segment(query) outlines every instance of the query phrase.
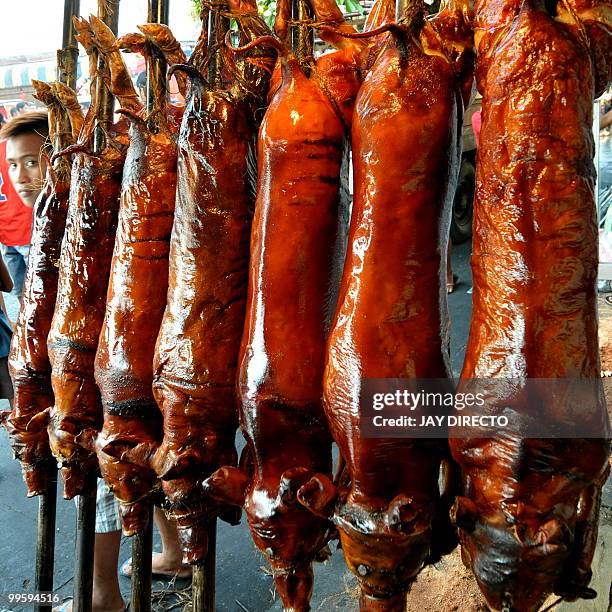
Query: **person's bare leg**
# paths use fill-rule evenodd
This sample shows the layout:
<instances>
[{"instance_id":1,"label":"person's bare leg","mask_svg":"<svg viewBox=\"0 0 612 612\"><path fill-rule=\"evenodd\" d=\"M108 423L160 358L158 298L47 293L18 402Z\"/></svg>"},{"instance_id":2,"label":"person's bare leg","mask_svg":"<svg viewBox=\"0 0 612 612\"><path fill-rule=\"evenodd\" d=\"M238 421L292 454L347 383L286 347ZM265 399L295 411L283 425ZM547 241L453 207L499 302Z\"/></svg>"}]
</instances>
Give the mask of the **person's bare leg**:
<instances>
[{"instance_id":1,"label":"person's bare leg","mask_svg":"<svg viewBox=\"0 0 612 612\"><path fill-rule=\"evenodd\" d=\"M179 571L179 576L189 575L189 570L186 568L182 569L182 552L179 541L176 526L174 521L168 520L164 514L159 508L155 508L154 515L154 520L160 535L162 546L162 552L153 554L152 565L153 572L168 573L173 573Z\"/></svg>"},{"instance_id":2,"label":"person's bare leg","mask_svg":"<svg viewBox=\"0 0 612 612\"><path fill-rule=\"evenodd\" d=\"M93 578L92 612L123 612L125 608L125 603L122 598L119 585L117 568L121 535L121 530L105 533L95 533L95 540ZM64 612L73 612L73 601L69 600L61 606L53 608L53 612L59 611Z\"/></svg>"},{"instance_id":3,"label":"person's bare leg","mask_svg":"<svg viewBox=\"0 0 612 612\"><path fill-rule=\"evenodd\" d=\"M121 535L120 530L106 533L96 533L95 538L92 612L120 612L126 608L120 592L117 568Z\"/></svg>"},{"instance_id":4,"label":"person's bare leg","mask_svg":"<svg viewBox=\"0 0 612 612\"><path fill-rule=\"evenodd\" d=\"M154 573L167 575L171 577L175 575L180 578L191 577L191 570L190 566L182 564L182 552L179 541L176 527L174 521L168 520L159 508L155 508L154 515L155 524L160 534L162 546L162 551L158 553L153 553L152 560L152 572ZM122 572L126 575L130 576L132 572L131 558L122 567Z\"/></svg>"}]
</instances>

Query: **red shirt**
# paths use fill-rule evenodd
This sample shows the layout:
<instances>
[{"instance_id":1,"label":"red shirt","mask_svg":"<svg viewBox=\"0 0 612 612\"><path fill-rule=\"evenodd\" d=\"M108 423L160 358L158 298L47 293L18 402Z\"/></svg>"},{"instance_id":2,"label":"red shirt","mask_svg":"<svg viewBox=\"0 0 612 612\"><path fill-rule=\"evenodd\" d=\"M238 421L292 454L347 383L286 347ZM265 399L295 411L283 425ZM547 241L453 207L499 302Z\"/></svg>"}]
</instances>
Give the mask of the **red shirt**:
<instances>
[{"instance_id":1,"label":"red shirt","mask_svg":"<svg viewBox=\"0 0 612 612\"><path fill-rule=\"evenodd\" d=\"M31 238L33 218L33 209L25 205L18 194L14 189L8 175L8 165L6 159L6 142L0 142L0 243L9 246L21 246L30 244Z\"/></svg>"}]
</instances>

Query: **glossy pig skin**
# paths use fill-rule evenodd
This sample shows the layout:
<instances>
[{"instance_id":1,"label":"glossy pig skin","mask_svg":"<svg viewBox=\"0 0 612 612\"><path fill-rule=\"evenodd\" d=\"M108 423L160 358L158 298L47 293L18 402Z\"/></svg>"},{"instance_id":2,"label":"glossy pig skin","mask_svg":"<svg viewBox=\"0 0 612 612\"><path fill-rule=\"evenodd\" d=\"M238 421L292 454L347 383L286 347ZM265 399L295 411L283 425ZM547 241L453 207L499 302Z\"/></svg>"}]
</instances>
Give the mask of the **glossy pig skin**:
<instances>
[{"instance_id":1,"label":"glossy pig skin","mask_svg":"<svg viewBox=\"0 0 612 612\"><path fill-rule=\"evenodd\" d=\"M327 313L338 217L339 178L345 132L336 110L316 82L304 75L294 57L283 58L282 84L268 108L260 131L258 155L259 165L258 191L251 243L251 263L246 323L240 357L239 391L242 404L241 422L254 466L244 503L253 539L272 566L285 609L308 610L312 586L311 561L327 541L329 528L325 520L311 514L297 502L296 492L314 472L331 473L331 441L321 403Z\"/></svg>"},{"instance_id":2,"label":"glossy pig skin","mask_svg":"<svg viewBox=\"0 0 612 612\"><path fill-rule=\"evenodd\" d=\"M111 134L116 146L105 148L99 156L84 152L76 153L72 169L70 198L66 228L60 259L60 274L55 311L48 339L48 348L52 369L52 383L56 401L50 415L49 438L52 451L60 463L64 484L64 497L69 499L81 492L86 482L97 469L97 461L94 451L80 444L79 437L85 432L99 430L102 424L102 410L100 394L94 379L94 360L104 314L111 260L116 230L122 170L127 141L126 126L122 125L122 133Z\"/></svg>"},{"instance_id":3,"label":"glossy pig skin","mask_svg":"<svg viewBox=\"0 0 612 612\"><path fill-rule=\"evenodd\" d=\"M592 104L595 92L594 67L587 40L573 27L557 21L538 0L525 2L518 11L511 3L501 12L487 0L476 4L479 27L478 85L483 97L483 119L478 160L472 264L474 286L472 319L462 379L513 379L517 398L527 378L589 378L599 385L599 363L595 285L597 274L597 225L593 197L595 170L593 163ZM463 470L464 494L457 501L454 518L461 529L462 551L492 609L520 612L536 611L551 591L570 600L595 595L587 588L596 538L600 488L605 478L610 445L605 401L599 387L596 399L581 412L581 420L595 422L602 439L526 439L514 430L490 439L452 439L452 454ZM554 423L560 417L555 402L541 405L541 419ZM519 403L515 418L520 419L521 408Z\"/></svg>"},{"instance_id":4,"label":"glossy pig skin","mask_svg":"<svg viewBox=\"0 0 612 612\"><path fill-rule=\"evenodd\" d=\"M165 306L167 289L169 239L173 218L176 184L176 146L167 132L150 133L145 124L134 122L125 167L117 233L104 324L102 328L95 364L96 381L101 391L104 407L104 426L97 440L98 455L103 476L120 502L124 532L129 536L145 527L149 507L135 504L156 488L156 475L152 469L129 461L123 454L142 444L157 445L161 431L161 415L152 394L153 362L154 347Z\"/></svg>"},{"instance_id":5,"label":"glossy pig skin","mask_svg":"<svg viewBox=\"0 0 612 612\"><path fill-rule=\"evenodd\" d=\"M318 476L299 491L300 501L320 514L331 514L338 529L346 562L360 580L362 610L404 610L406 589L423 564L452 549L456 543L437 484L441 463L448 455L446 444L434 440L368 439L361 437L359 397L362 378L446 378L448 371L448 323L442 279L450 210L460 155L463 81L458 80L452 58L445 51L445 41L418 11L403 30L396 27L364 81L357 98L352 127L355 192L349 240L337 311L328 341L324 386L325 410L333 436L346 463L345 478L339 487L337 500L330 483ZM471 41L461 8L450 15L461 25L463 53L469 53Z\"/></svg>"},{"instance_id":6,"label":"glossy pig skin","mask_svg":"<svg viewBox=\"0 0 612 612\"><path fill-rule=\"evenodd\" d=\"M48 430L50 447L60 467L64 483L64 497L69 499L81 493L98 471L97 460L91 444L92 432L98 431L102 423L102 409L99 391L94 379L94 359L103 318L110 265L116 230L121 176L127 143L127 123L122 121L114 125L103 117L101 103L109 73L106 62L93 72L92 89L92 103L75 145L60 152L57 157L74 154L66 228L61 250L56 304L47 344L52 370L52 384L55 402L48 415ZM90 67L97 66L97 42L91 21L74 19L78 40L85 48L90 58ZM97 120L104 123L99 152L92 152Z\"/></svg>"},{"instance_id":7,"label":"glossy pig skin","mask_svg":"<svg viewBox=\"0 0 612 612\"><path fill-rule=\"evenodd\" d=\"M247 439L250 473L227 470L218 471L206 484L214 494L225 488L245 508L254 541L272 565L276 585L286 610L308 610L313 581L311 563L329 537L330 526L324 518L311 514L298 503L297 490L317 472L331 474L331 441L321 405L324 346L333 301L337 243L340 237L339 204L341 189L341 164L354 101L359 84L359 55L364 45L343 39L328 31L325 38L341 49L320 58L306 76L296 57L285 53L280 62L280 87L276 89L260 131L258 192L251 244L251 264L246 322L241 351L239 381L242 429ZM341 24L341 31L355 32L343 23L342 15L333 3L315 2L314 9L317 19ZM288 34L284 23L277 18L276 30L282 37Z\"/></svg>"},{"instance_id":8,"label":"glossy pig skin","mask_svg":"<svg viewBox=\"0 0 612 612\"><path fill-rule=\"evenodd\" d=\"M251 262L246 322L240 353L238 387L241 403L241 427L247 441L247 460L242 471L226 468L218 471L205 484L211 495L220 495L244 506L254 542L272 566L276 585L286 610L308 610L313 584L312 561L330 537L330 525L326 518L310 512L298 502L298 490L317 473L331 476L331 440L322 405L322 385L325 341L334 300L339 235L343 230L339 217L341 193L341 167L354 101L359 84L359 60L364 44L347 41L332 31L326 31L325 37L340 49L309 65L283 48L280 61L280 83L274 94L259 133L257 198L251 238ZM316 2L312 4L318 19L340 24L340 31L354 34L333 2ZM284 38L287 34L285 22L277 18L276 31Z\"/></svg>"},{"instance_id":9,"label":"glossy pig skin","mask_svg":"<svg viewBox=\"0 0 612 612\"><path fill-rule=\"evenodd\" d=\"M191 82L178 142L178 182L176 211L170 246L169 291L155 352L153 392L163 414L163 440L152 461L167 499L167 513L176 520L185 562L196 563L202 560L207 550L205 518L219 513L232 522L239 520L233 508L229 514L205 497L201 484L214 470L224 465L235 465L237 458L234 442L238 421L235 385L237 359L245 312L249 237L253 204L253 186L249 180L251 148L256 132L255 109L261 107L274 61L274 53L254 51L233 64L240 77L221 83L222 65L207 83L196 67L182 67ZM269 32L257 15L255 3L243 3L237 18L243 34L248 40Z\"/></svg>"},{"instance_id":10,"label":"glossy pig skin","mask_svg":"<svg viewBox=\"0 0 612 612\"><path fill-rule=\"evenodd\" d=\"M565 24L578 36L586 35L589 45L593 62L593 67L595 82L595 98L601 96L612 81L612 6L608 0L567 0L560 2L557 8L558 13L557 20Z\"/></svg>"},{"instance_id":11,"label":"glossy pig skin","mask_svg":"<svg viewBox=\"0 0 612 612\"><path fill-rule=\"evenodd\" d=\"M154 348L166 303L169 246L175 208L177 149L175 142L177 127L165 101L165 81L156 88L154 107L147 120L126 109L131 122L130 141L123 173L118 226L113 255L104 321L100 335L95 364L95 378L101 392L104 409L104 425L95 443L102 475L119 501L124 533L128 536L143 530L148 518L148 495L159 487L155 470L141 458L152 448L157 448L161 438L161 413L154 399L152 389ZM152 46L161 35L165 44L172 36L164 25L148 24L144 27L149 33ZM180 52L176 58L185 61L185 56ZM145 44L144 52L148 55L152 52Z\"/></svg>"},{"instance_id":12,"label":"glossy pig skin","mask_svg":"<svg viewBox=\"0 0 612 612\"><path fill-rule=\"evenodd\" d=\"M22 304L12 340L9 365L14 391L13 409L5 423L9 432L13 449L21 462L29 496L38 495L45 491L45 473L42 464L54 464L49 446L46 425L46 411L54 402L51 380L51 369L47 349L47 339L52 319L58 282L60 249L65 227L70 185L70 159L60 157L48 171L47 182L34 208L34 225ZM36 97L49 108L50 137L57 151L73 143L72 127L77 134L83 119L75 92L58 83L49 84L33 81Z\"/></svg>"}]
</instances>

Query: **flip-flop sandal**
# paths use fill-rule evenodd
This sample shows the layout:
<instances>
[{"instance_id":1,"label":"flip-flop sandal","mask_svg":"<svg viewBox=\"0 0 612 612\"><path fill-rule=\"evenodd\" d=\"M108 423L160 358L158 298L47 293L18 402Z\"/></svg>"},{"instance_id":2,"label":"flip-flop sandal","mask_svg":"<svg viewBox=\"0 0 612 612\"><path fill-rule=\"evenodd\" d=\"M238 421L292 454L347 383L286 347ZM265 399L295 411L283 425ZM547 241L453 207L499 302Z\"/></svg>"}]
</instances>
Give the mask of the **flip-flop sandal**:
<instances>
[{"instance_id":1,"label":"flip-flop sandal","mask_svg":"<svg viewBox=\"0 0 612 612\"><path fill-rule=\"evenodd\" d=\"M52 608L52 612L71 612L73 599L69 598L64 601L58 606L56 606Z\"/></svg>"},{"instance_id":2,"label":"flip-flop sandal","mask_svg":"<svg viewBox=\"0 0 612 612\"><path fill-rule=\"evenodd\" d=\"M72 612L72 608L73 598L68 598L58 606L52 608L52 612ZM123 612L129 612L130 608L130 604L129 602L125 607Z\"/></svg>"},{"instance_id":3,"label":"flip-flop sandal","mask_svg":"<svg viewBox=\"0 0 612 612\"><path fill-rule=\"evenodd\" d=\"M183 564L181 568L174 572L160 572L152 571L152 578L154 579L164 581L170 581L174 579L179 580L191 580L191 566L189 565ZM121 575L128 578L132 578L132 558L130 557L122 564L119 571ZM187 569L190 571L185 575L180 575L180 572Z\"/></svg>"}]
</instances>

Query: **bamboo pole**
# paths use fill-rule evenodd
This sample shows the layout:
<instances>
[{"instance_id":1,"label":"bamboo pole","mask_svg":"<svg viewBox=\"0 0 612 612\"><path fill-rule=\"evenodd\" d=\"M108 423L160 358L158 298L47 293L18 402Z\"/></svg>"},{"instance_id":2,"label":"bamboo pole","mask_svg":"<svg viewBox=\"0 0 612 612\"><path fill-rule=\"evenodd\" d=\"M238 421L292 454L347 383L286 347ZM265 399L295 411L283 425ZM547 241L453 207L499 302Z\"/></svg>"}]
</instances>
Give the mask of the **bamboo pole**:
<instances>
[{"instance_id":1,"label":"bamboo pole","mask_svg":"<svg viewBox=\"0 0 612 612\"><path fill-rule=\"evenodd\" d=\"M64 5L62 47L57 54L58 66L57 79L73 89L76 89L78 58L78 49L72 17L80 15L80 0L65 0Z\"/></svg>"},{"instance_id":2,"label":"bamboo pole","mask_svg":"<svg viewBox=\"0 0 612 612\"><path fill-rule=\"evenodd\" d=\"M169 0L149 0L148 17L148 22L153 23L159 23L168 25L169 21L169 8L170 4Z\"/></svg>"},{"instance_id":3,"label":"bamboo pole","mask_svg":"<svg viewBox=\"0 0 612 612\"><path fill-rule=\"evenodd\" d=\"M149 507L147 524L143 530L133 536L132 547L132 576L131 609L134 612L151 612L152 568L153 528L153 507L152 503Z\"/></svg>"},{"instance_id":4,"label":"bamboo pole","mask_svg":"<svg viewBox=\"0 0 612 612\"><path fill-rule=\"evenodd\" d=\"M213 54L208 66L208 82L214 85L220 85L221 75L221 57L226 33L229 28L229 19L221 14L219 10L210 10L208 14L208 52Z\"/></svg>"},{"instance_id":5,"label":"bamboo pole","mask_svg":"<svg viewBox=\"0 0 612 612\"><path fill-rule=\"evenodd\" d=\"M165 87L166 75L167 68L165 60L160 56L156 54L155 61L147 61L147 99L146 101L147 109L150 113L154 108L154 100L159 87ZM168 24L169 18L169 0L149 0L147 22L154 23Z\"/></svg>"},{"instance_id":6,"label":"bamboo pole","mask_svg":"<svg viewBox=\"0 0 612 612\"><path fill-rule=\"evenodd\" d=\"M153 504L150 502L147 523L143 530L133 536L132 547L132 576L131 609L135 612L151 612L153 533ZM165 87L167 66L163 58L156 55L154 59L150 56L147 60L147 95L146 106L149 113L153 111L160 87ZM149 0L147 19L148 23L160 23L167 24L169 19L169 0Z\"/></svg>"},{"instance_id":7,"label":"bamboo pole","mask_svg":"<svg viewBox=\"0 0 612 612\"><path fill-rule=\"evenodd\" d=\"M46 478L46 491L39 498L35 571L35 592L53 592L55 532L57 487L57 468L54 462L48 462ZM46 605L41 604L35 607L36 612L51 612L52 604Z\"/></svg>"},{"instance_id":8,"label":"bamboo pole","mask_svg":"<svg viewBox=\"0 0 612 612\"><path fill-rule=\"evenodd\" d=\"M45 468L47 472L45 479L46 489L38 498L37 537L35 567L35 591L40 592L52 592L54 584L54 558L57 493L57 467L54 460L50 460ZM57 79L73 88L76 84L78 54L72 21L72 17L79 14L80 0L65 0L64 5L62 47L57 54L58 66ZM41 605L35 607L36 612L48 612L52 611L52 605Z\"/></svg>"},{"instance_id":9,"label":"bamboo pole","mask_svg":"<svg viewBox=\"0 0 612 612\"><path fill-rule=\"evenodd\" d=\"M216 596L216 537L217 521L216 517L210 517L206 519L207 542L207 550L204 559L192 567L192 612L214 612ZM229 19L221 14L219 10L210 10L207 15L208 23L208 54L213 53L208 66L208 80L213 86L220 85L221 75L221 59L222 47L226 33L229 29Z\"/></svg>"},{"instance_id":10,"label":"bamboo pole","mask_svg":"<svg viewBox=\"0 0 612 612\"><path fill-rule=\"evenodd\" d=\"M83 492L77 499L77 536L75 558L76 564L73 597L73 612L91 612L92 608L93 571L94 557L97 479L94 474L85 486ZM106 134L113 121L114 99L103 79L98 79L96 94L99 104L99 111L96 121L93 150L96 154L102 152L106 145ZM119 4L120 0L98 0L98 17L116 34L118 30ZM105 68L105 60L101 55L98 59L98 70L102 72Z\"/></svg>"},{"instance_id":11,"label":"bamboo pole","mask_svg":"<svg viewBox=\"0 0 612 612\"><path fill-rule=\"evenodd\" d=\"M93 570L95 535L96 500L96 479L94 475L86 484L83 493L77 497L77 533L75 551L75 570L73 600L73 612L91 612L92 605Z\"/></svg>"},{"instance_id":12,"label":"bamboo pole","mask_svg":"<svg viewBox=\"0 0 612 612\"><path fill-rule=\"evenodd\" d=\"M404 15L407 7L409 3L409 0L396 0L395 2L396 22L399 22Z\"/></svg>"},{"instance_id":13,"label":"bamboo pole","mask_svg":"<svg viewBox=\"0 0 612 612\"><path fill-rule=\"evenodd\" d=\"M292 50L296 55L301 64L302 69L308 77L310 73L310 63L313 58L314 36L314 31L307 23L312 17L310 8L304 0L292 0L291 5L291 18L294 23L291 28L291 42Z\"/></svg>"},{"instance_id":14,"label":"bamboo pole","mask_svg":"<svg viewBox=\"0 0 612 612\"><path fill-rule=\"evenodd\" d=\"M97 94L99 102L99 111L94 140L94 152L100 153L106 145L105 134L113 123L114 103L114 99L104 79L98 79L97 84ZM118 30L119 8L119 4L120 0L98 0L98 16L112 31L116 35ZM101 55L98 60L98 70L103 71L105 67L105 60Z\"/></svg>"},{"instance_id":15,"label":"bamboo pole","mask_svg":"<svg viewBox=\"0 0 612 612\"><path fill-rule=\"evenodd\" d=\"M216 586L216 537L217 521L216 517L212 517L207 520L207 537L208 541L207 550L207 554L202 562L193 566L192 591L192 612L215 612Z\"/></svg>"}]
</instances>

